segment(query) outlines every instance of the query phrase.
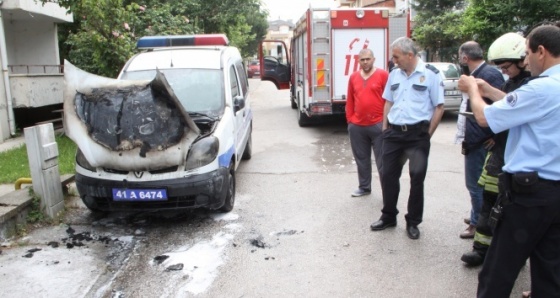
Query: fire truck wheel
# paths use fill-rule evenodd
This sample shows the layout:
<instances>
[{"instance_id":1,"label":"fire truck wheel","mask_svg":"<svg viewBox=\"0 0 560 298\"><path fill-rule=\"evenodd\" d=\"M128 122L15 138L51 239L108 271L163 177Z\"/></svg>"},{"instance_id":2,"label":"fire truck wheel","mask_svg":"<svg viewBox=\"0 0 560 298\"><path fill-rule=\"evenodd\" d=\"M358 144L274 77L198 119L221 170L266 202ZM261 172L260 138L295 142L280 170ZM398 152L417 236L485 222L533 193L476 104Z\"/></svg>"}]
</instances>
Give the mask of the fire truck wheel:
<instances>
[{"instance_id":1,"label":"fire truck wheel","mask_svg":"<svg viewBox=\"0 0 560 298\"><path fill-rule=\"evenodd\" d=\"M305 113L298 109L297 114L298 124L300 127L304 127L309 126L311 121L310 117L305 114Z\"/></svg>"}]
</instances>

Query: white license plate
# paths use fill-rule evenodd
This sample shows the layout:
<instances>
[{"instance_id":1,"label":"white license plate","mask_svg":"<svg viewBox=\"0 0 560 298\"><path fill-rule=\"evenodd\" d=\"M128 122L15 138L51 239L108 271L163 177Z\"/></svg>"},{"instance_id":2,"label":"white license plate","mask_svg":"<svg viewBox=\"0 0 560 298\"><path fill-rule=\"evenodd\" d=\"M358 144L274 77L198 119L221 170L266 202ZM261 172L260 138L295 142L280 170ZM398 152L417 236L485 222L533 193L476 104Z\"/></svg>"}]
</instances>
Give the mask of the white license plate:
<instances>
[{"instance_id":1,"label":"white license plate","mask_svg":"<svg viewBox=\"0 0 560 298\"><path fill-rule=\"evenodd\" d=\"M123 189L113 188L112 191L114 201L163 201L167 200L167 196L166 189Z\"/></svg>"},{"instance_id":2,"label":"white license plate","mask_svg":"<svg viewBox=\"0 0 560 298\"><path fill-rule=\"evenodd\" d=\"M444 95L451 96L457 95L461 95L461 91L457 90L448 90L450 91L446 91L445 90Z\"/></svg>"}]
</instances>

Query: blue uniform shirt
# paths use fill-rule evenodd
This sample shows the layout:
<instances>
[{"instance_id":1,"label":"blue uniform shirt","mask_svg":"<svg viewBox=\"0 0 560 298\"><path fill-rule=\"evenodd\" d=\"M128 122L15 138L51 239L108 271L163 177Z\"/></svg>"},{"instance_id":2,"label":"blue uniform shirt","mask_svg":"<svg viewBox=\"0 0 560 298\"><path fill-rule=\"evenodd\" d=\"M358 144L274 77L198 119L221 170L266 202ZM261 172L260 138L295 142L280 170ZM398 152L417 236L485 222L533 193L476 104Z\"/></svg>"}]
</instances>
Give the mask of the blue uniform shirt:
<instances>
[{"instance_id":1,"label":"blue uniform shirt","mask_svg":"<svg viewBox=\"0 0 560 298\"><path fill-rule=\"evenodd\" d=\"M388 101L393 102L393 105L388 114L388 119L389 123L398 125L409 124L415 124L422 121L430 121L436 106L444 103L444 89L441 74L428 69L423 61L419 60L413 73L409 77L403 69L394 69L390 74L385 88L382 97Z\"/></svg>"},{"instance_id":2,"label":"blue uniform shirt","mask_svg":"<svg viewBox=\"0 0 560 298\"><path fill-rule=\"evenodd\" d=\"M552 180L560 180L560 102L559 98L560 92L560 65L556 65L543 72L540 78L535 79L508 94L503 99L484 109L484 113L490 128L495 133L510 129L504 157L505 163L503 170L510 173L537 171L541 178Z\"/></svg>"}]
</instances>

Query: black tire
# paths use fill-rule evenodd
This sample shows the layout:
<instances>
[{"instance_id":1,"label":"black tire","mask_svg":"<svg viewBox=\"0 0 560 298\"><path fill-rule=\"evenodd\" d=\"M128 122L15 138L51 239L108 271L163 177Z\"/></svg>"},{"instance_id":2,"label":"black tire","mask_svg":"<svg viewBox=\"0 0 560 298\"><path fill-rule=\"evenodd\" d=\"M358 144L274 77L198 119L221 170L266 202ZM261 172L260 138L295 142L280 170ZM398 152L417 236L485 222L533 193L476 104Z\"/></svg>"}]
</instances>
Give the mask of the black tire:
<instances>
[{"instance_id":1,"label":"black tire","mask_svg":"<svg viewBox=\"0 0 560 298\"><path fill-rule=\"evenodd\" d=\"M233 169L233 166L230 166L228 178L228 188L224 204L218 211L221 212L229 212L233 209L235 201L235 173Z\"/></svg>"},{"instance_id":2,"label":"black tire","mask_svg":"<svg viewBox=\"0 0 560 298\"><path fill-rule=\"evenodd\" d=\"M303 127L309 126L311 122L311 118L301 111L301 101L299 106L300 106L297 111L298 126Z\"/></svg>"},{"instance_id":3,"label":"black tire","mask_svg":"<svg viewBox=\"0 0 560 298\"><path fill-rule=\"evenodd\" d=\"M252 125L249 131L249 136L242 156L242 160L250 160L252 156Z\"/></svg>"},{"instance_id":4,"label":"black tire","mask_svg":"<svg viewBox=\"0 0 560 298\"><path fill-rule=\"evenodd\" d=\"M100 209L95 205L97 204L93 205L90 202L93 200L91 199L87 199L87 196L83 196L81 197L82 201L87 208L93 213L97 214L107 212L105 211Z\"/></svg>"}]
</instances>

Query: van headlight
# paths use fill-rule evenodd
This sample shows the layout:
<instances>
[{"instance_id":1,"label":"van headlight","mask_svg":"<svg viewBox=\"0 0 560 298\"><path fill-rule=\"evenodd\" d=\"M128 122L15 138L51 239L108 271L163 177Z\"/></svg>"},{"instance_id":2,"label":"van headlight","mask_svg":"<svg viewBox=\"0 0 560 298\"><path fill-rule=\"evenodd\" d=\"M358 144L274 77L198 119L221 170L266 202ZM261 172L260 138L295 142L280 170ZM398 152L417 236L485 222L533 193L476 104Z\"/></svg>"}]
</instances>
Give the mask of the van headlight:
<instances>
[{"instance_id":1,"label":"van headlight","mask_svg":"<svg viewBox=\"0 0 560 298\"><path fill-rule=\"evenodd\" d=\"M80 149L78 149L76 155L76 163L83 168L88 170L92 172L96 172L96 168L93 167L87 160L83 154Z\"/></svg>"},{"instance_id":2,"label":"van headlight","mask_svg":"<svg viewBox=\"0 0 560 298\"><path fill-rule=\"evenodd\" d=\"M190 170L204 166L210 163L216 159L218 153L219 147L219 141L215 136L210 136L200 140L192 145L187 156L186 161L186 165L185 170Z\"/></svg>"}]
</instances>

